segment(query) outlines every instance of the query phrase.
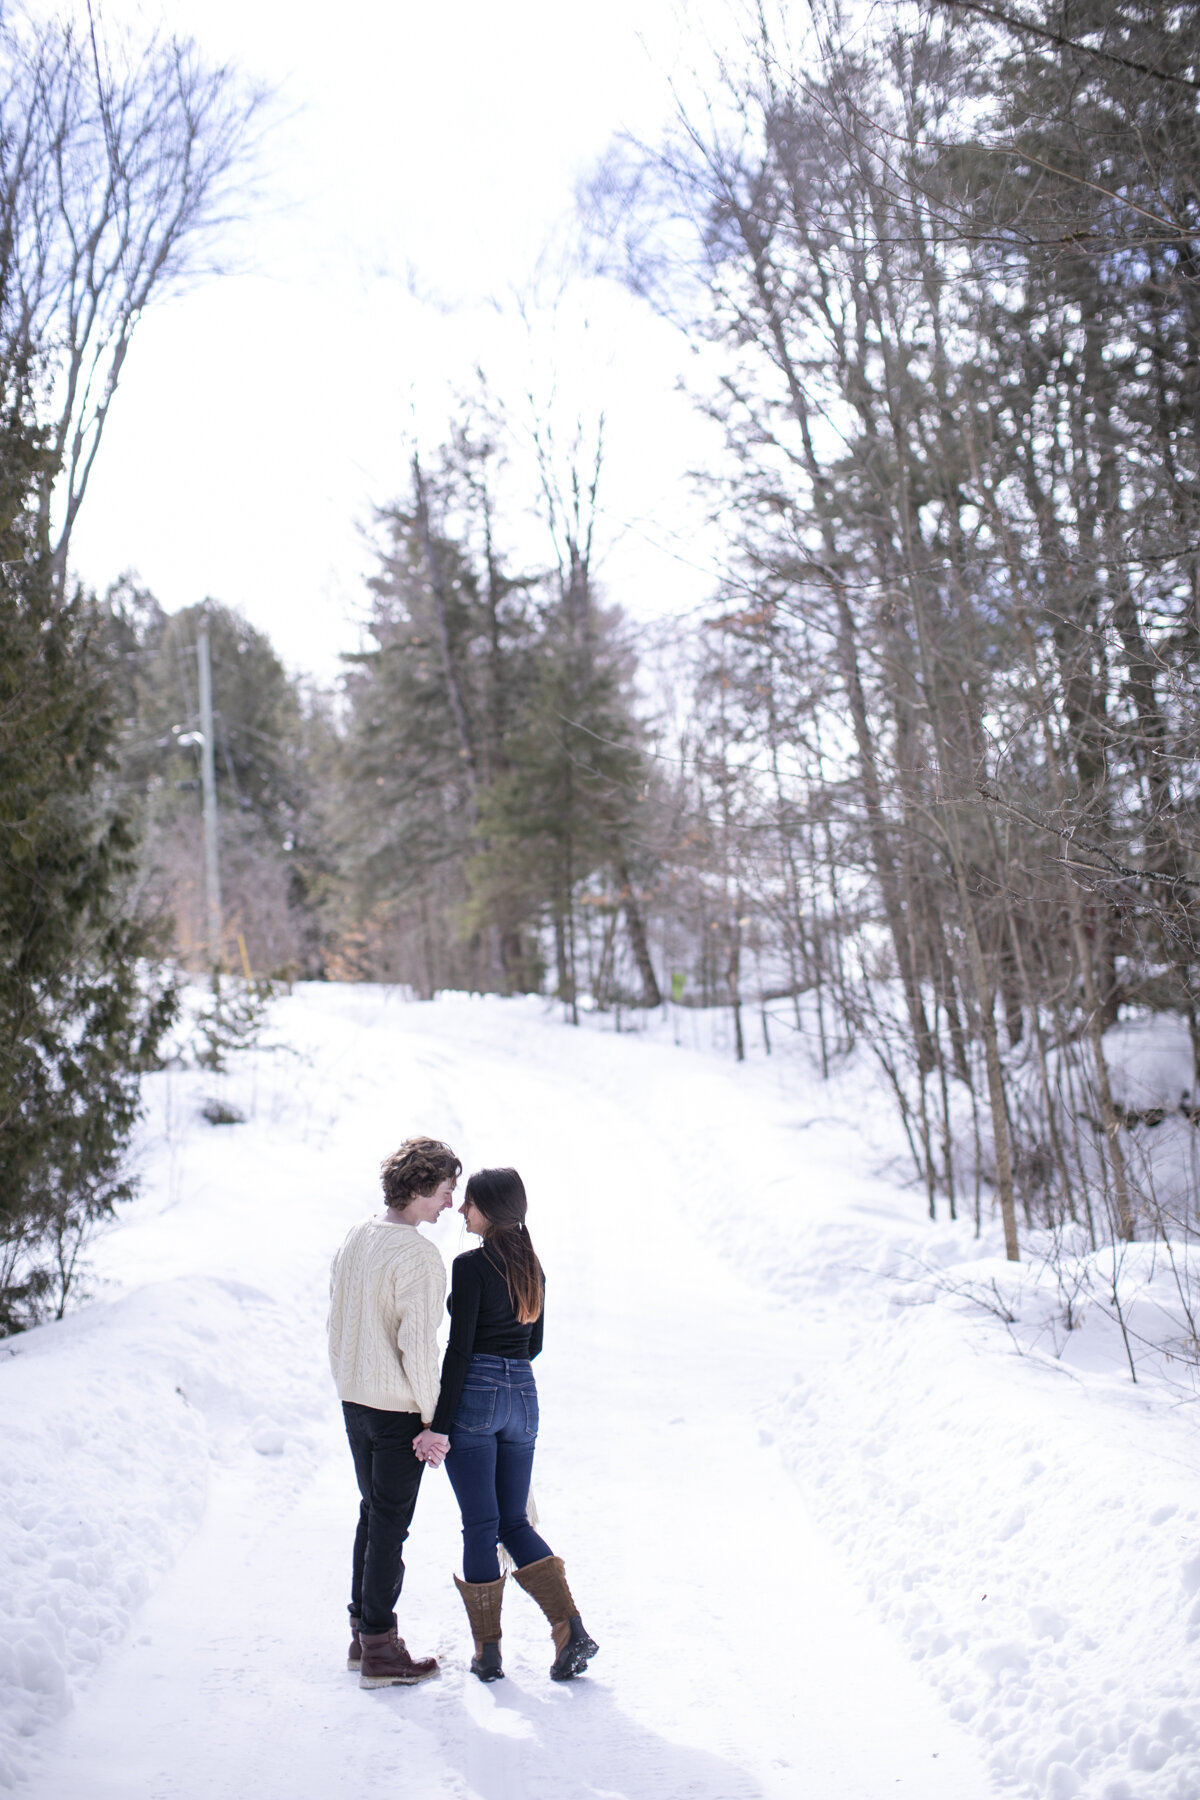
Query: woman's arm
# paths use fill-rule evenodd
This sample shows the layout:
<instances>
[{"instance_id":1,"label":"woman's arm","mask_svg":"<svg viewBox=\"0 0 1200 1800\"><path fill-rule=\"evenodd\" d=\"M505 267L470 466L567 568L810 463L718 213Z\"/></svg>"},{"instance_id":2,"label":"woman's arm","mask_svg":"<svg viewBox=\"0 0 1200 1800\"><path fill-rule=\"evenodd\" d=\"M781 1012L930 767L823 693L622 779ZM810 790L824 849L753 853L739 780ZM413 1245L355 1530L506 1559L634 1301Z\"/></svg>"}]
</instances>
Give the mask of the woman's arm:
<instances>
[{"instance_id":1,"label":"woman's arm","mask_svg":"<svg viewBox=\"0 0 1200 1800\"><path fill-rule=\"evenodd\" d=\"M430 1430L447 1435L454 1419L473 1352L482 1292L482 1276L478 1257L469 1253L456 1259L452 1267L450 1336L443 1362L440 1392Z\"/></svg>"}]
</instances>

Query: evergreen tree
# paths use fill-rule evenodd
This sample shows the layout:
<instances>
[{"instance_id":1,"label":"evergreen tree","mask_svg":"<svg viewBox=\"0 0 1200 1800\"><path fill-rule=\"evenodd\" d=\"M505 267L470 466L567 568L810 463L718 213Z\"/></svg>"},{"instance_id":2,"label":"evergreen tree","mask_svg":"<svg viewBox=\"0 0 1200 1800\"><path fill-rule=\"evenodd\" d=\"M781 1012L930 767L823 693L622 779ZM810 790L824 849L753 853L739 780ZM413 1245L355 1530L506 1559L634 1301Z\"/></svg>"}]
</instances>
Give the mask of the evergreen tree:
<instances>
[{"instance_id":1,"label":"evergreen tree","mask_svg":"<svg viewBox=\"0 0 1200 1800\"><path fill-rule=\"evenodd\" d=\"M172 986L151 974L146 960L155 946L148 925L125 904L136 865L136 844L128 813L112 793L118 730L94 610L82 596L56 601L34 501L45 458L37 437L12 405L0 422L0 790L5 796L0 823L0 1332L12 1332L65 1305L88 1229L132 1190L123 1156L139 1107L139 1080L176 1005Z\"/></svg>"},{"instance_id":2,"label":"evergreen tree","mask_svg":"<svg viewBox=\"0 0 1200 1800\"><path fill-rule=\"evenodd\" d=\"M543 613L532 682L506 741L506 764L480 798L481 849L472 871L475 915L547 922L553 931L558 993L575 1017L581 983L575 966L578 899L598 876L602 885L595 899L612 914L625 910L645 1004L658 1004L657 984L649 959L633 870L642 860L637 817L647 777L630 695L631 659L620 643L618 611L597 612L589 597L586 631L569 603L561 599Z\"/></svg>"},{"instance_id":3,"label":"evergreen tree","mask_svg":"<svg viewBox=\"0 0 1200 1800\"><path fill-rule=\"evenodd\" d=\"M495 444L458 432L433 477L414 462L411 501L380 514L384 535L371 624L374 646L352 658L346 693L350 703L339 811L341 856L350 877L340 974L408 981L423 993L453 984L504 992L540 990L546 950L553 944L557 991L575 1017L581 984L575 965L582 902L588 921L603 913L610 947L617 917L624 916L637 976L634 1003L659 1003L638 895L648 875L639 817L648 779L632 704L633 659L621 639L619 612L596 607L582 537L571 525L558 569L520 578L507 573L496 545L492 493ZM603 984L620 998L620 982Z\"/></svg>"},{"instance_id":4,"label":"evergreen tree","mask_svg":"<svg viewBox=\"0 0 1200 1800\"><path fill-rule=\"evenodd\" d=\"M483 798L509 767L514 727L535 677L536 613L530 595L531 581L506 575L491 539L490 515L480 501L479 466L491 453L460 443L457 467L449 458L433 482L415 466L412 504L380 513L383 541L370 628L375 646L351 658L346 690L350 709L342 765L341 848L350 883L348 933L358 960L345 971L407 981L424 993L449 984L516 991L538 986L538 957L524 906L472 909L467 871L484 846ZM451 532L440 517L456 505L462 530ZM473 460L474 488L462 475Z\"/></svg>"}]
</instances>

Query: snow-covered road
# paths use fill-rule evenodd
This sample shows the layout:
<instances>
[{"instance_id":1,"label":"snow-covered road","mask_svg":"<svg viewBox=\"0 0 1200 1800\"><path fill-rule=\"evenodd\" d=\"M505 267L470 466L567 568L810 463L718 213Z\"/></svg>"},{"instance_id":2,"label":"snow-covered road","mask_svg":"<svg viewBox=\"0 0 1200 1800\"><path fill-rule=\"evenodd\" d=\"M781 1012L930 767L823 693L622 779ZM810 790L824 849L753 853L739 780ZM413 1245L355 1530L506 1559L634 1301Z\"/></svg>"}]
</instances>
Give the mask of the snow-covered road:
<instances>
[{"instance_id":1,"label":"snow-covered road","mask_svg":"<svg viewBox=\"0 0 1200 1800\"><path fill-rule=\"evenodd\" d=\"M143 1198L101 1247L113 1299L20 1341L0 1380L34 1454L51 1432L63 1491L22 1493L28 1577L43 1582L57 1533L56 1598L32 1591L11 1667L23 1712L7 1745L11 1777L28 1770L30 1800L330 1800L385 1784L419 1800L769 1800L981 1799L994 1792L981 1757L840 1565L765 1427L814 1360L813 1323L733 1246L750 1231L764 1193L807 1156L812 1184L829 1184L830 1158L790 1131L776 1101L726 1066L665 1046L558 1029L535 1009L459 1001L408 1007L372 989L310 989L280 1006L275 1031L300 1053L258 1057L225 1085L253 1114L247 1125L214 1130L196 1117L205 1078L177 1073L156 1079ZM546 1350L538 1368L544 1418L535 1483L544 1532L562 1556L601 1653L586 1681L552 1686L545 1622L514 1587L505 1601L505 1682L485 1688L468 1676L465 1621L449 1575L459 1565L455 1507L444 1475L427 1474L408 1551L401 1628L414 1651L444 1658L442 1679L419 1688L363 1692L344 1670L344 1584L357 1495L323 1356L327 1259L350 1223L375 1207L379 1158L414 1130L447 1137L470 1166L514 1162L531 1193L530 1225L549 1274ZM822 1310L820 1358L837 1361L851 1303ZM52 1661L74 1681L100 1661L70 1714L58 1720ZM148 1573L166 1572L139 1606L137 1519L146 1519ZM761 1231L789 1267L791 1228L776 1210ZM845 1178L864 1209L883 1193L854 1169ZM434 1233L448 1261L461 1245L454 1215ZM28 1672L46 1654L45 1704Z\"/></svg>"}]
</instances>

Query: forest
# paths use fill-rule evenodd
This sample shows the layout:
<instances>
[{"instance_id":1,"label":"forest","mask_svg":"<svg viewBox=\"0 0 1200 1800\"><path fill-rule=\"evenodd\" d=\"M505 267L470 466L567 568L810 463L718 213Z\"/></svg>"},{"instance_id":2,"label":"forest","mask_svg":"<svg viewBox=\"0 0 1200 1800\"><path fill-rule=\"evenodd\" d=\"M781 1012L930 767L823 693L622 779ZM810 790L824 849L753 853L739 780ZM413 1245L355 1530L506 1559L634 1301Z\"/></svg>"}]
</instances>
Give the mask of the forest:
<instances>
[{"instance_id":1,"label":"forest","mask_svg":"<svg viewBox=\"0 0 1200 1800\"><path fill-rule=\"evenodd\" d=\"M265 635L219 598L170 613L133 573L98 593L73 578L70 536L139 319L201 265L256 152L263 97L237 73L163 32L102 63L83 33L8 13L0 21L7 79L0 123L0 790L0 1330L12 1332L64 1308L86 1234L127 1196L140 1075L162 1058L185 981L208 982L218 1008L297 981L397 983L420 1000L445 990L546 996L569 1026L598 1011L625 1029L659 1007L726 1008L736 1057L752 1013L764 1039L799 1033L824 1074L855 1053L882 1069L931 1217L999 1215L1007 1257L1194 1236L1200 1086L1200 6L1148 0L816 4L749 13L735 53L700 62L662 139L617 138L578 195L578 257L593 275L622 285L696 348L692 397L724 448L695 478L722 546L722 572L701 615L636 623L606 582L596 538L607 460L603 418L532 418L481 382L376 499L362 641L332 687L288 669ZM1113 1077L1114 1034L1131 1021L1163 1025L1189 1045L1190 1079L1160 1105L1136 1110ZM206 784L219 847L218 922L202 824Z\"/></svg>"}]
</instances>

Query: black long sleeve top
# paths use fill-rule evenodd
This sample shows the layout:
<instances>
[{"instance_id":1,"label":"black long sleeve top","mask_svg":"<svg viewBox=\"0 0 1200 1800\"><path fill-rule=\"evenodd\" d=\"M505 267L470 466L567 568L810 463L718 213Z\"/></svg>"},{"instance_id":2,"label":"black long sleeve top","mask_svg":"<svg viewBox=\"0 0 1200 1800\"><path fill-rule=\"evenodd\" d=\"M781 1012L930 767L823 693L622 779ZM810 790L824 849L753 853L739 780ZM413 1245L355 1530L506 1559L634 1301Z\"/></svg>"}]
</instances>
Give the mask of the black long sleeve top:
<instances>
[{"instance_id":1,"label":"black long sleeve top","mask_svg":"<svg viewBox=\"0 0 1200 1800\"><path fill-rule=\"evenodd\" d=\"M443 1362L440 1391L431 1429L445 1435L454 1421L472 1355L485 1354L514 1359L535 1358L542 1350L544 1309L531 1325L518 1322L503 1275L481 1247L455 1257L447 1306L451 1316L450 1336Z\"/></svg>"}]
</instances>

